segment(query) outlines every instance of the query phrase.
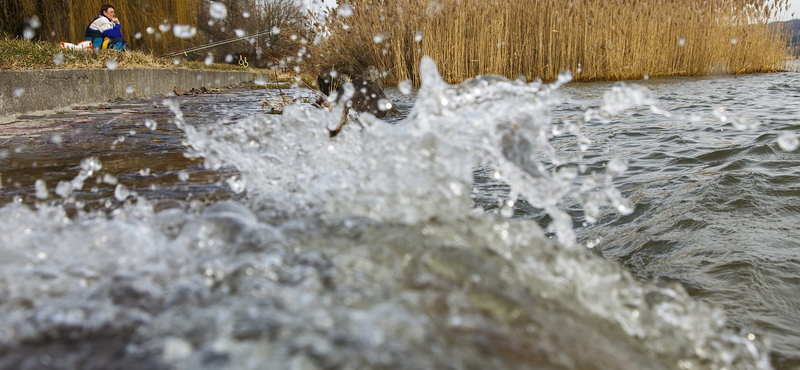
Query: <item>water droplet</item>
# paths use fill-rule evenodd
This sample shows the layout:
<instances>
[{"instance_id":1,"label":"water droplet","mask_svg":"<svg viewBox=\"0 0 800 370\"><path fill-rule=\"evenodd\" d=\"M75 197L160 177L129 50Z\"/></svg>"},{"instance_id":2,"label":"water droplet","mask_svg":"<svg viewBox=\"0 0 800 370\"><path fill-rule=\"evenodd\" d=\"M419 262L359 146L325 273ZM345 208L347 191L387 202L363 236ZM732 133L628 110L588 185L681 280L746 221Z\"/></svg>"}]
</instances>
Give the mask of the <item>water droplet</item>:
<instances>
[{"instance_id":1,"label":"water droplet","mask_svg":"<svg viewBox=\"0 0 800 370\"><path fill-rule=\"evenodd\" d=\"M679 47L683 47L685 45L686 41L684 38L680 38L678 41L678 45Z\"/></svg>"},{"instance_id":2,"label":"water droplet","mask_svg":"<svg viewBox=\"0 0 800 370\"><path fill-rule=\"evenodd\" d=\"M167 23L164 23L158 26L159 30L164 33L168 32L171 28L171 25Z\"/></svg>"},{"instance_id":3,"label":"water droplet","mask_svg":"<svg viewBox=\"0 0 800 370\"><path fill-rule=\"evenodd\" d=\"M126 89L126 93L128 94L132 94L134 93L134 89L133 86L127 86Z\"/></svg>"},{"instance_id":4,"label":"water droplet","mask_svg":"<svg viewBox=\"0 0 800 370\"><path fill-rule=\"evenodd\" d=\"M620 214L625 215L629 215L629 214L633 213L633 209L630 205L626 203L622 203L622 204L617 205L617 210Z\"/></svg>"},{"instance_id":5,"label":"water droplet","mask_svg":"<svg viewBox=\"0 0 800 370\"><path fill-rule=\"evenodd\" d=\"M150 175L150 171L151 171L149 168L139 169L139 175L145 177Z\"/></svg>"},{"instance_id":6,"label":"water droplet","mask_svg":"<svg viewBox=\"0 0 800 370\"><path fill-rule=\"evenodd\" d=\"M573 79L573 75L571 71L567 70L562 70L564 71L559 72L557 79L557 85L561 85L565 84L569 82Z\"/></svg>"},{"instance_id":7,"label":"water droplet","mask_svg":"<svg viewBox=\"0 0 800 370\"><path fill-rule=\"evenodd\" d=\"M151 119L146 119L144 123L145 126L152 131L154 131L155 130L157 126L157 122Z\"/></svg>"},{"instance_id":8,"label":"water droplet","mask_svg":"<svg viewBox=\"0 0 800 370\"><path fill-rule=\"evenodd\" d=\"M404 80L399 83L398 86L399 91L404 95L408 95L412 93L412 82L409 80Z\"/></svg>"},{"instance_id":9,"label":"water droplet","mask_svg":"<svg viewBox=\"0 0 800 370\"><path fill-rule=\"evenodd\" d=\"M103 182L112 185L114 185L118 184L118 180L115 176L108 174L104 174L103 178Z\"/></svg>"},{"instance_id":10,"label":"water droplet","mask_svg":"<svg viewBox=\"0 0 800 370\"><path fill-rule=\"evenodd\" d=\"M781 133L777 140L778 145L781 150L789 152L796 150L800 145L800 140L794 132L785 132Z\"/></svg>"},{"instance_id":11,"label":"water droplet","mask_svg":"<svg viewBox=\"0 0 800 370\"><path fill-rule=\"evenodd\" d=\"M623 174L628 168L628 160L625 158L615 158L608 162L606 169L606 173L613 177L617 177Z\"/></svg>"},{"instance_id":12,"label":"water droplet","mask_svg":"<svg viewBox=\"0 0 800 370\"><path fill-rule=\"evenodd\" d=\"M382 33L378 33L373 37L373 41L377 44L379 44L383 42L385 37Z\"/></svg>"},{"instance_id":13,"label":"water droplet","mask_svg":"<svg viewBox=\"0 0 800 370\"><path fill-rule=\"evenodd\" d=\"M353 8L348 4L343 4L339 6L337 14L343 17L349 17L353 15Z\"/></svg>"},{"instance_id":14,"label":"water droplet","mask_svg":"<svg viewBox=\"0 0 800 370\"><path fill-rule=\"evenodd\" d=\"M188 25L174 25L173 28L173 32L176 37L181 38L190 38L195 36L197 32L196 27Z\"/></svg>"},{"instance_id":15,"label":"water droplet","mask_svg":"<svg viewBox=\"0 0 800 370\"><path fill-rule=\"evenodd\" d=\"M178 173L178 176L179 180L183 181L187 181L190 177L189 173L185 171L182 171Z\"/></svg>"},{"instance_id":16,"label":"water droplet","mask_svg":"<svg viewBox=\"0 0 800 370\"><path fill-rule=\"evenodd\" d=\"M130 192L126 187L121 184L117 184L114 194L116 199L120 201L124 200L130 196Z\"/></svg>"},{"instance_id":17,"label":"water droplet","mask_svg":"<svg viewBox=\"0 0 800 370\"><path fill-rule=\"evenodd\" d=\"M23 37L28 40L29 40L33 39L35 35L35 31L31 28L30 27L26 27L23 31Z\"/></svg>"},{"instance_id":18,"label":"water droplet","mask_svg":"<svg viewBox=\"0 0 800 370\"><path fill-rule=\"evenodd\" d=\"M45 199L49 197L49 192L46 185L45 181L41 179L37 179L35 183L35 194L37 198L41 199Z\"/></svg>"},{"instance_id":19,"label":"water droplet","mask_svg":"<svg viewBox=\"0 0 800 370\"><path fill-rule=\"evenodd\" d=\"M208 66L212 65L214 61L214 59L213 55L209 53L206 57L204 63Z\"/></svg>"},{"instance_id":20,"label":"water droplet","mask_svg":"<svg viewBox=\"0 0 800 370\"><path fill-rule=\"evenodd\" d=\"M728 118L725 114L725 108L723 107L717 107L712 110L712 114L716 117L722 122L727 122Z\"/></svg>"},{"instance_id":21,"label":"water droplet","mask_svg":"<svg viewBox=\"0 0 800 370\"><path fill-rule=\"evenodd\" d=\"M591 146L592 142L591 140L585 137L581 137L578 141L579 147L582 152L586 152L589 148Z\"/></svg>"},{"instance_id":22,"label":"water droplet","mask_svg":"<svg viewBox=\"0 0 800 370\"><path fill-rule=\"evenodd\" d=\"M38 17L38 16L35 15L28 19L27 18L27 22L30 27L34 29L39 28L41 25L41 23Z\"/></svg>"},{"instance_id":23,"label":"water droplet","mask_svg":"<svg viewBox=\"0 0 800 370\"><path fill-rule=\"evenodd\" d=\"M15 97L19 97L23 95L25 91L25 89L20 87L21 88L18 88L14 89L13 93Z\"/></svg>"},{"instance_id":24,"label":"water droplet","mask_svg":"<svg viewBox=\"0 0 800 370\"><path fill-rule=\"evenodd\" d=\"M758 121L740 118L736 118L731 121L734 129L742 131L743 130L749 130L757 128L762 123Z\"/></svg>"},{"instance_id":25,"label":"water droplet","mask_svg":"<svg viewBox=\"0 0 800 370\"><path fill-rule=\"evenodd\" d=\"M109 59L106 63L107 68L111 70L113 70L117 68L117 60L115 59Z\"/></svg>"},{"instance_id":26,"label":"water droplet","mask_svg":"<svg viewBox=\"0 0 800 370\"><path fill-rule=\"evenodd\" d=\"M89 175L96 171L102 170L102 165L98 158L94 157L90 157L82 160L80 166L82 170L87 171Z\"/></svg>"},{"instance_id":27,"label":"water droplet","mask_svg":"<svg viewBox=\"0 0 800 370\"><path fill-rule=\"evenodd\" d=\"M271 31L273 35L277 35L280 34L281 30L278 26L273 26L271 30Z\"/></svg>"},{"instance_id":28,"label":"water droplet","mask_svg":"<svg viewBox=\"0 0 800 370\"><path fill-rule=\"evenodd\" d=\"M175 65L179 65L181 61L180 58L176 57L175 59L174 57L173 64Z\"/></svg>"},{"instance_id":29,"label":"water droplet","mask_svg":"<svg viewBox=\"0 0 800 370\"><path fill-rule=\"evenodd\" d=\"M733 38L732 40L731 38L731 43L734 45L738 44L738 40L737 38Z\"/></svg>"},{"instance_id":30,"label":"water droplet","mask_svg":"<svg viewBox=\"0 0 800 370\"><path fill-rule=\"evenodd\" d=\"M54 134L53 136L52 134L50 141L55 144L60 144L63 142L63 138L62 136L58 134Z\"/></svg>"},{"instance_id":31,"label":"water droplet","mask_svg":"<svg viewBox=\"0 0 800 370\"><path fill-rule=\"evenodd\" d=\"M149 27L146 29L146 33L150 34L154 34L155 33L155 29L153 27Z\"/></svg>"},{"instance_id":32,"label":"water droplet","mask_svg":"<svg viewBox=\"0 0 800 370\"><path fill-rule=\"evenodd\" d=\"M225 4L218 2L211 2L209 9L210 16L216 19L223 19L227 17L227 8Z\"/></svg>"},{"instance_id":33,"label":"water droplet","mask_svg":"<svg viewBox=\"0 0 800 370\"><path fill-rule=\"evenodd\" d=\"M71 193L73 189L71 183L67 181L60 181L56 188L55 192L60 196L63 198L67 198Z\"/></svg>"},{"instance_id":34,"label":"water droplet","mask_svg":"<svg viewBox=\"0 0 800 370\"><path fill-rule=\"evenodd\" d=\"M142 35L142 33L141 32L137 32L136 34L135 32L134 38L138 40L139 39L141 39Z\"/></svg>"},{"instance_id":35,"label":"water droplet","mask_svg":"<svg viewBox=\"0 0 800 370\"><path fill-rule=\"evenodd\" d=\"M386 111L392 109L393 105L392 102L385 98L382 98L378 100L378 109L382 111Z\"/></svg>"},{"instance_id":36,"label":"water droplet","mask_svg":"<svg viewBox=\"0 0 800 370\"><path fill-rule=\"evenodd\" d=\"M252 15L249 12L245 11L242 14L242 16L246 19L250 17Z\"/></svg>"},{"instance_id":37,"label":"water droplet","mask_svg":"<svg viewBox=\"0 0 800 370\"><path fill-rule=\"evenodd\" d=\"M56 66L62 65L65 59L63 53L57 53L54 57L54 62Z\"/></svg>"},{"instance_id":38,"label":"water droplet","mask_svg":"<svg viewBox=\"0 0 800 370\"><path fill-rule=\"evenodd\" d=\"M417 31L414 38L415 42L421 42L423 38L423 32L421 31Z\"/></svg>"},{"instance_id":39,"label":"water droplet","mask_svg":"<svg viewBox=\"0 0 800 370\"><path fill-rule=\"evenodd\" d=\"M234 193L238 194L242 193L245 189L245 183L244 179L239 179L235 176L226 180L226 182L231 188Z\"/></svg>"}]
</instances>

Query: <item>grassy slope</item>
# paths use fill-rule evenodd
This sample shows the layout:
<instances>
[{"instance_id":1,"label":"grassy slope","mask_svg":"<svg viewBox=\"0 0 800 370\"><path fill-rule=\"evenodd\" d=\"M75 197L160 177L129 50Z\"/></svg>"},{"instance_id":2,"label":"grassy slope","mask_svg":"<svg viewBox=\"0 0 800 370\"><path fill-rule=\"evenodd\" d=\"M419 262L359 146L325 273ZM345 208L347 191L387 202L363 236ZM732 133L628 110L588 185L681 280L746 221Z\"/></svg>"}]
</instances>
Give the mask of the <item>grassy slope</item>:
<instances>
[{"instance_id":1,"label":"grassy slope","mask_svg":"<svg viewBox=\"0 0 800 370\"><path fill-rule=\"evenodd\" d=\"M65 50L55 43L40 41L32 41L16 38L0 37L0 70L39 69L99 68L108 68L109 61L116 60L116 68L178 68L216 70L243 70L243 67L233 64L213 63L209 65L201 62L181 60L177 65L174 58L163 58L138 51L124 52L119 52L111 50L99 51Z\"/></svg>"}]
</instances>

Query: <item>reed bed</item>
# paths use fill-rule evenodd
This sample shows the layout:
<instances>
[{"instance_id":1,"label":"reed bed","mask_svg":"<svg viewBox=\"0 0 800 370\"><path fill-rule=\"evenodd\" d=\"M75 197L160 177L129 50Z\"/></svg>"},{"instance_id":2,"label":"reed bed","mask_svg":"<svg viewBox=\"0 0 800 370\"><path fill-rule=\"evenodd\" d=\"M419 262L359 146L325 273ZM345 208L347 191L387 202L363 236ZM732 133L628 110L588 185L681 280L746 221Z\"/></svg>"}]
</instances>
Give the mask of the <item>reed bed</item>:
<instances>
[{"instance_id":1,"label":"reed bed","mask_svg":"<svg viewBox=\"0 0 800 370\"><path fill-rule=\"evenodd\" d=\"M610 0L601 2L588 0L541 0L537 1L495 0L350 0L348 4L331 11L327 18L324 41L310 49L317 69L334 67L354 73L373 65L384 71L387 84L407 80L419 84L419 60L425 54L435 60L444 79L452 84L481 74L497 74L512 78L555 80L561 70L569 70L578 81L640 79L646 76L733 74L780 71L785 68L785 36L768 26L768 20L788 10L788 0Z\"/></svg>"}]
</instances>

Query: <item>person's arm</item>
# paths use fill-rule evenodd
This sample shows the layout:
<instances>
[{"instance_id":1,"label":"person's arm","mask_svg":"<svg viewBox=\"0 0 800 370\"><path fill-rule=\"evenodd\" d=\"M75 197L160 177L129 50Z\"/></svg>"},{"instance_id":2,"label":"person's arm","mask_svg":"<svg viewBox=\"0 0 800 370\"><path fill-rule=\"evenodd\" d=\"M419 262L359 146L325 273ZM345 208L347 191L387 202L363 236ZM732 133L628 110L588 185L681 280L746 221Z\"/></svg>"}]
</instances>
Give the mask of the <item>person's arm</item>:
<instances>
[{"instance_id":1,"label":"person's arm","mask_svg":"<svg viewBox=\"0 0 800 370\"><path fill-rule=\"evenodd\" d=\"M116 18L117 22L110 20L104 16L100 16L93 24L97 30L99 30L105 37L112 38L122 38L121 27Z\"/></svg>"},{"instance_id":2,"label":"person's arm","mask_svg":"<svg viewBox=\"0 0 800 370\"><path fill-rule=\"evenodd\" d=\"M114 26L102 32L104 36L111 38L121 38L123 37L121 31L121 25L118 23L110 23Z\"/></svg>"}]
</instances>

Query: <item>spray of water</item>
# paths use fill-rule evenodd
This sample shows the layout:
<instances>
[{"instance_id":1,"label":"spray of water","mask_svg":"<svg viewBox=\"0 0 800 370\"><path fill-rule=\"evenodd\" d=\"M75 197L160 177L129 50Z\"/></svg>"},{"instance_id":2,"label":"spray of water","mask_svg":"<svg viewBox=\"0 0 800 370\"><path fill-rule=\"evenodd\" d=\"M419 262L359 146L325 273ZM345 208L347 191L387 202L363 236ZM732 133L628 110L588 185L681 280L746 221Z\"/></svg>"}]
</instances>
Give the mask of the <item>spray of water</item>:
<instances>
[{"instance_id":1,"label":"spray of water","mask_svg":"<svg viewBox=\"0 0 800 370\"><path fill-rule=\"evenodd\" d=\"M44 352L68 359L63 368L90 359L123 368L146 362L157 368L348 368L373 367L414 369L453 366L584 369L601 368L770 369L765 343L726 330L723 311L693 300L677 285L656 286L635 281L622 267L576 247L570 219L558 206L567 197L582 198L587 208L615 207L624 213L626 204L612 182L628 168L624 158L609 161L604 179L593 185L574 184L582 168L549 144L554 131L550 111L563 101L557 88L570 79L567 73L551 86L486 76L454 86L443 83L432 60L424 59L420 69L423 82L414 108L405 120L392 126L365 114L353 119L339 136L330 139L326 128L335 127L345 110L340 105L330 112L289 106L283 116L253 116L208 127L188 123L176 101L164 101L175 116L173 123L184 129L190 156L202 157L210 170L234 165L240 174L227 180L233 190L247 194L243 201L156 207L126 187L122 179L101 178L116 183L115 197L122 205L112 212L85 213L70 219L61 204L42 204L35 210L16 203L0 208L0 347L6 355L0 365L21 369L38 368ZM524 199L550 213L559 243L548 239L533 221L508 219L474 209L470 195L474 168L489 167L513 189L505 204ZM55 192L69 203L87 179L101 176L102 165L97 158L87 158L73 180L59 183ZM648 102L645 91L612 92L591 119ZM579 137L579 123L561 133ZM65 357L77 343L86 351ZM46 184L40 184L36 193L46 199Z\"/></svg>"}]
</instances>

